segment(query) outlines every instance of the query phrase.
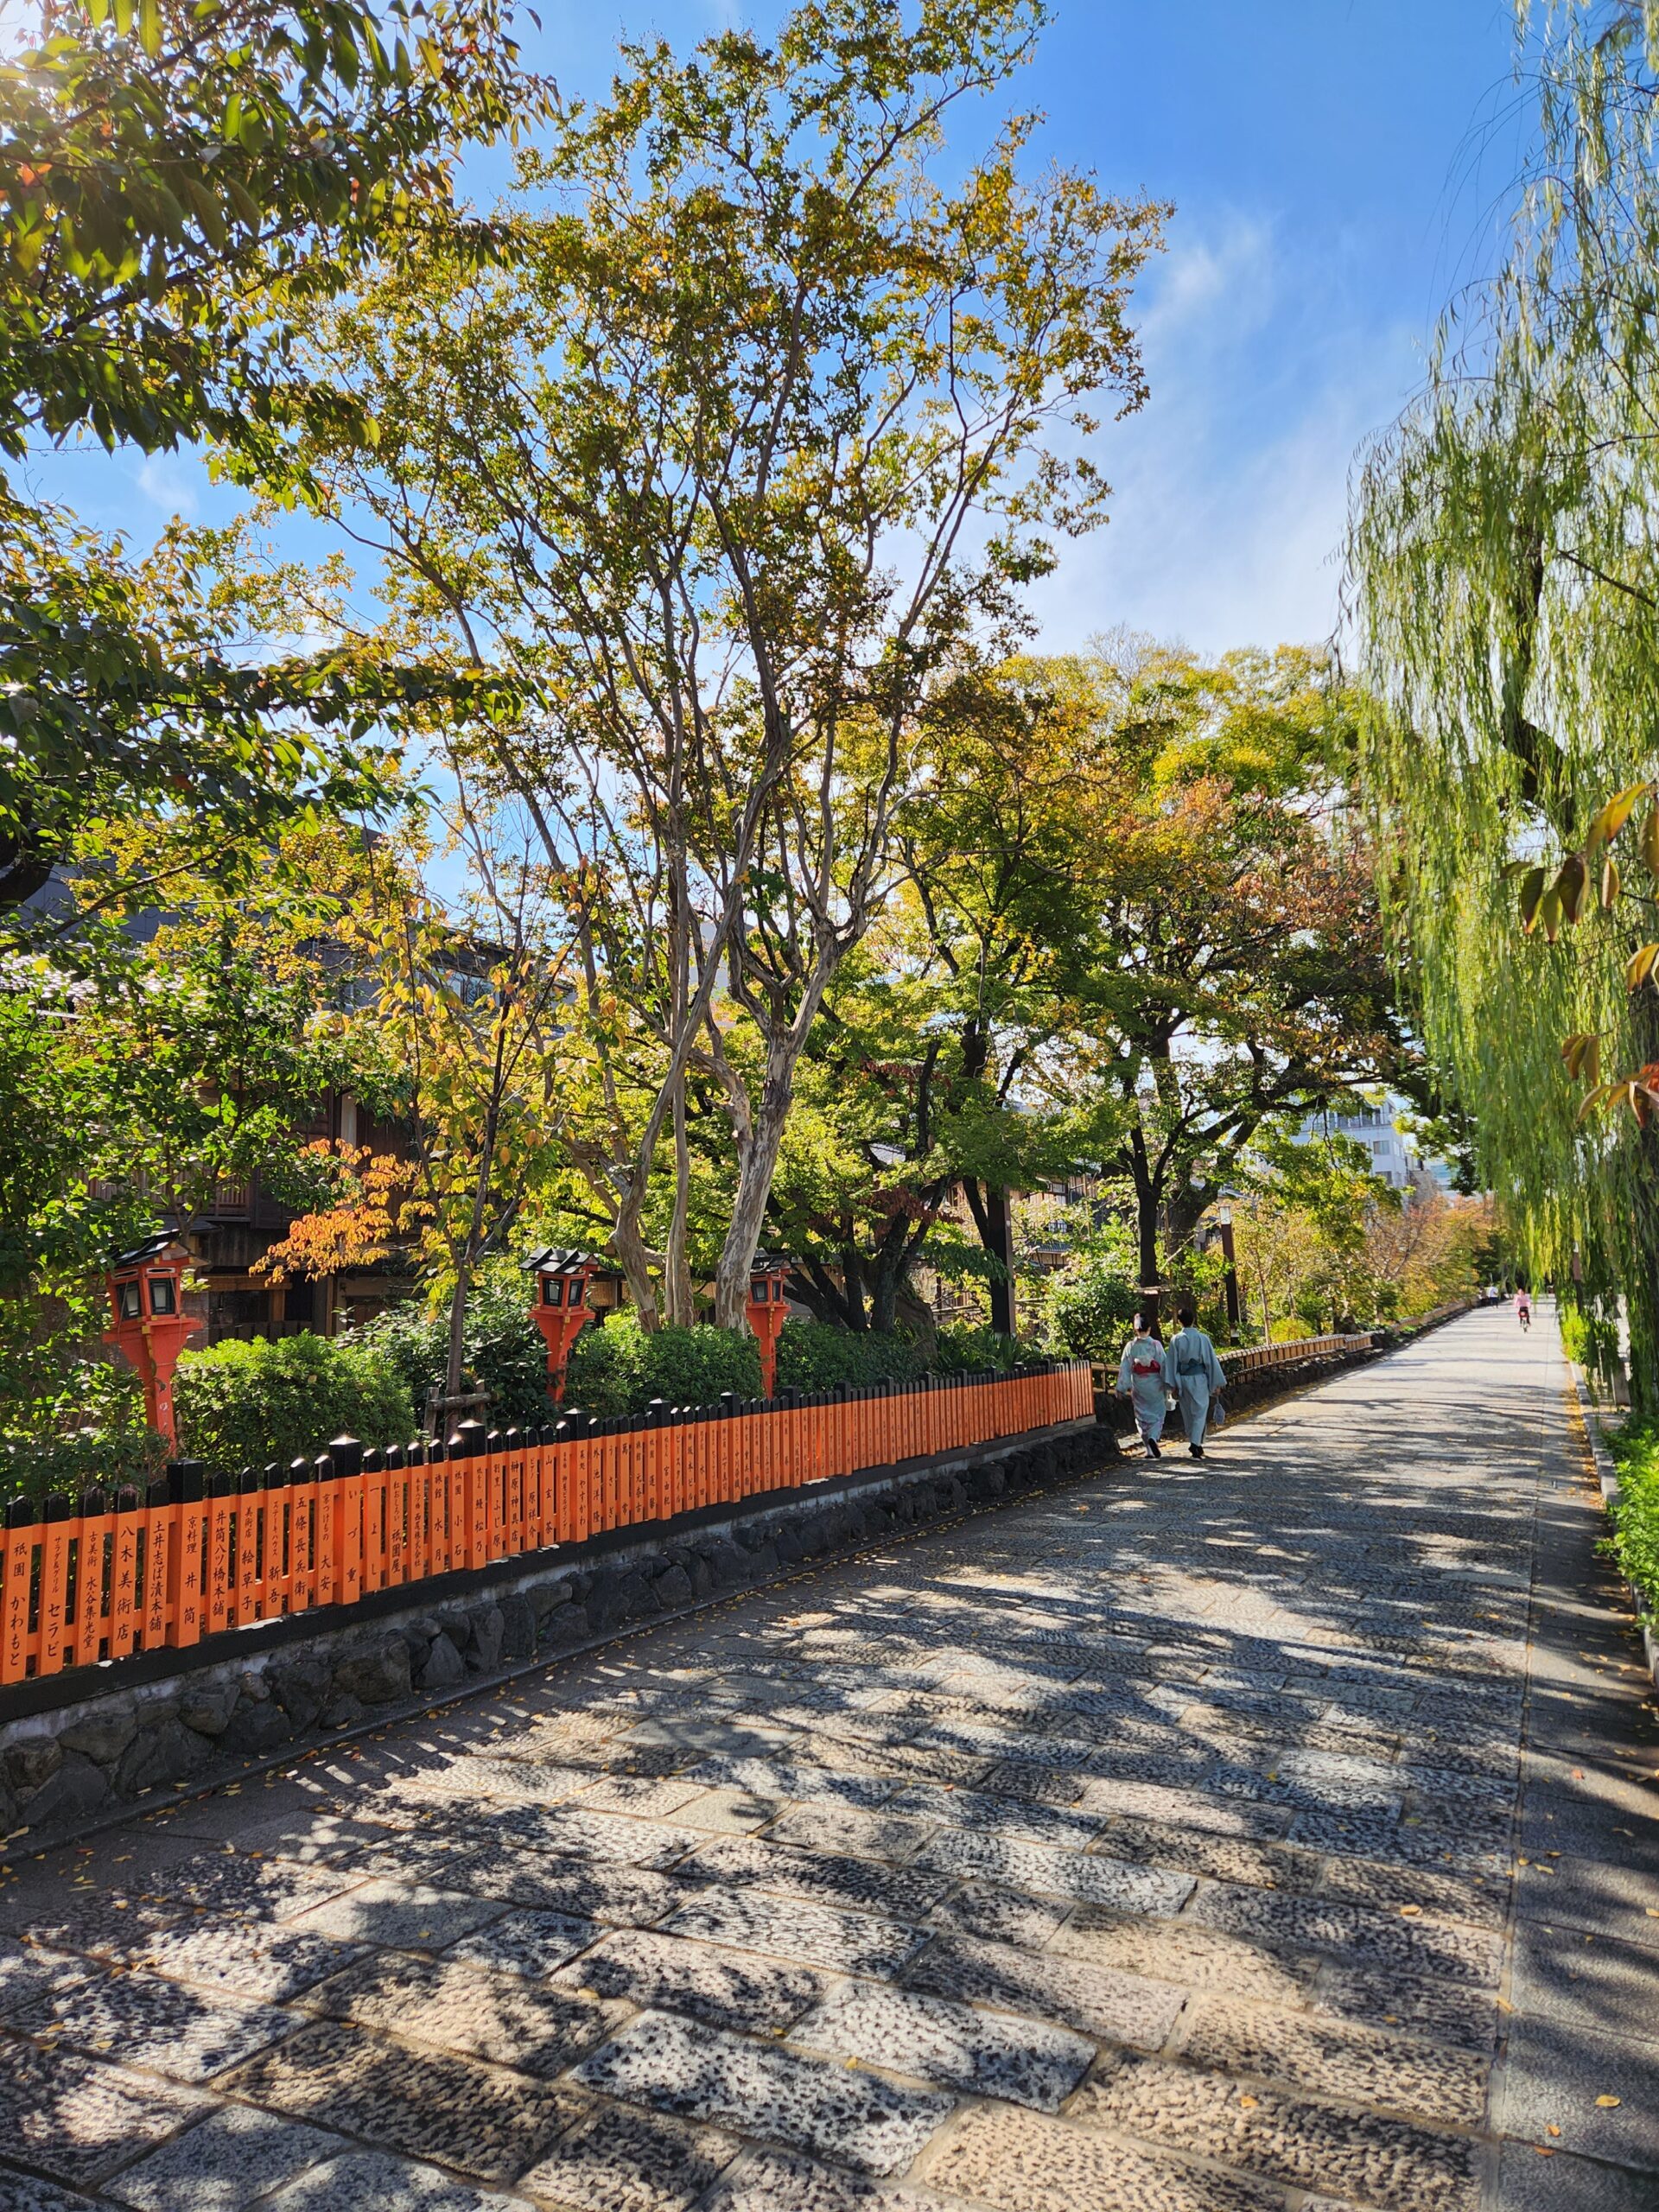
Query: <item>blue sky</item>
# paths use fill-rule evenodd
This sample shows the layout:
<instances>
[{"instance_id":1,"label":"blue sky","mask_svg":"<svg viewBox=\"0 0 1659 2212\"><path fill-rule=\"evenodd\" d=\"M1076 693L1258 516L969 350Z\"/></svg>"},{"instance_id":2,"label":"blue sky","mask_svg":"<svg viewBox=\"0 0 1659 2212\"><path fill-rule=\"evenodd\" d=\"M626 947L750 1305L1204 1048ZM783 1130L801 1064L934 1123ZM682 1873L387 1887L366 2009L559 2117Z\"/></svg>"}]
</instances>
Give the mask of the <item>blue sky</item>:
<instances>
[{"instance_id":1,"label":"blue sky","mask_svg":"<svg viewBox=\"0 0 1659 2212\"><path fill-rule=\"evenodd\" d=\"M1332 628L1348 470L1358 443L1391 418L1419 379L1424 346L1452 287L1485 272L1518 156L1507 0L1056 0L1055 18L1014 96L1046 113L1039 153L1092 169L1108 189L1146 192L1177 203L1167 245L1138 295L1152 397L1141 416L1102 431L1098 456L1116 491L1109 527L1065 552L1036 603L1045 645L1061 650L1122 624L1207 650L1319 638ZM739 18L768 25L780 8L737 0L541 0L542 32L525 23L526 59L576 92L604 87L620 29L658 30L679 45ZM73 498L92 518L145 538L176 508L208 518L229 505L190 456L67 457L43 468L41 487Z\"/></svg>"}]
</instances>

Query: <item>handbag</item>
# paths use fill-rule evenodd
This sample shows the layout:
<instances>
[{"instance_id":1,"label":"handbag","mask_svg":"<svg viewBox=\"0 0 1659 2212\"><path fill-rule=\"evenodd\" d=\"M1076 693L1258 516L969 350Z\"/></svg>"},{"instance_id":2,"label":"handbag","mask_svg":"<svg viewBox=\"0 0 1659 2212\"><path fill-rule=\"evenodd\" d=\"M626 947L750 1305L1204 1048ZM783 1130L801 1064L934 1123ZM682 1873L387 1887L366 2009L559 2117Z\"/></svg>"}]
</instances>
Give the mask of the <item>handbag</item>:
<instances>
[{"instance_id":1,"label":"handbag","mask_svg":"<svg viewBox=\"0 0 1659 2212\"><path fill-rule=\"evenodd\" d=\"M1219 1395L1214 1395L1209 1402L1207 1425L1211 1431L1217 1431L1224 1427L1228 1419L1228 1413L1224 1398Z\"/></svg>"}]
</instances>

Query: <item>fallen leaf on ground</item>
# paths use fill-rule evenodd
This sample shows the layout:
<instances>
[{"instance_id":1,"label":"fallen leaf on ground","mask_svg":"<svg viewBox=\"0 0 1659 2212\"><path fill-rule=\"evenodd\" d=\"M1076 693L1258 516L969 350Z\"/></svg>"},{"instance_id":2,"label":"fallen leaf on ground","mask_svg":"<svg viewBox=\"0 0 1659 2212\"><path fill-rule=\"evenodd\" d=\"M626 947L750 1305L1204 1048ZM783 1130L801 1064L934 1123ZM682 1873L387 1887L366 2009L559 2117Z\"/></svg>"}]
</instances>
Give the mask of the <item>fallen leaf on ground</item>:
<instances>
[{"instance_id":1,"label":"fallen leaf on ground","mask_svg":"<svg viewBox=\"0 0 1659 2212\"><path fill-rule=\"evenodd\" d=\"M1608 2109L1618 2107L1623 2101L1616 2095L1605 2094L1598 2096L1595 2101L1598 2107Z\"/></svg>"}]
</instances>

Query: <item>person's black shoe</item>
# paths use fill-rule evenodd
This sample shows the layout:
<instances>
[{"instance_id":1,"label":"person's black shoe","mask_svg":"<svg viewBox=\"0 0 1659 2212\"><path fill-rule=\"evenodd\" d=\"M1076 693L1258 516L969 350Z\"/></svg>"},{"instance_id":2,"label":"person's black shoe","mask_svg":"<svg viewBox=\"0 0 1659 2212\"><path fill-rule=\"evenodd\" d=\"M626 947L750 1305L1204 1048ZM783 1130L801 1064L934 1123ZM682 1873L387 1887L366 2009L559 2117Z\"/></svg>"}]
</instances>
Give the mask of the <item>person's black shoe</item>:
<instances>
[{"instance_id":1,"label":"person's black shoe","mask_svg":"<svg viewBox=\"0 0 1659 2212\"><path fill-rule=\"evenodd\" d=\"M1155 1459L1161 1457L1160 1448L1157 1440L1148 1436L1145 1440L1147 1454Z\"/></svg>"},{"instance_id":2,"label":"person's black shoe","mask_svg":"<svg viewBox=\"0 0 1659 2212\"><path fill-rule=\"evenodd\" d=\"M1197 1444L1191 1444L1189 1447L1190 1456L1200 1459L1205 1459L1206 1455L1203 1447Z\"/></svg>"}]
</instances>

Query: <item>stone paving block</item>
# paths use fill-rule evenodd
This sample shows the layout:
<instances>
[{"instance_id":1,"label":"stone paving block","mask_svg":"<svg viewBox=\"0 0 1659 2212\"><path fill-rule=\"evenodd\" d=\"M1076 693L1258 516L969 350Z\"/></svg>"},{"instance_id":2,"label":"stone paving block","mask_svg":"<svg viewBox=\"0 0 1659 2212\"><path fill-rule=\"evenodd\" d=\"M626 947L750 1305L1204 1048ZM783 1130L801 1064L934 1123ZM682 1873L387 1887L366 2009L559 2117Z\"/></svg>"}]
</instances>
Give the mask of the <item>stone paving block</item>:
<instances>
[{"instance_id":1,"label":"stone paving block","mask_svg":"<svg viewBox=\"0 0 1659 2212\"><path fill-rule=\"evenodd\" d=\"M931 2186L1005 2212L1281 2212L1281 2193L1248 2180L1189 2168L1165 2158L1155 2160L1122 2143L1058 2121L1014 2110L996 2111L972 2110L942 2139L928 2160L925 2178Z\"/></svg>"},{"instance_id":2,"label":"stone paving block","mask_svg":"<svg viewBox=\"0 0 1659 2212\"><path fill-rule=\"evenodd\" d=\"M687 2117L741 2128L747 2133L847 2163L877 2175L894 2174L908 2165L954 2106L950 2096L893 2086L833 2063L659 2013L645 2013L575 2070L573 2080L607 2095Z\"/></svg>"},{"instance_id":3,"label":"stone paving block","mask_svg":"<svg viewBox=\"0 0 1659 2212\"><path fill-rule=\"evenodd\" d=\"M280 2003L298 1994L363 1955L363 1947L312 1936L290 1928L213 1924L194 1922L154 1934L126 1955L130 1963L145 1966L171 1978L272 2003Z\"/></svg>"},{"instance_id":4,"label":"stone paving block","mask_svg":"<svg viewBox=\"0 0 1659 2212\"><path fill-rule=\"evenodd\" d=\"M403 1771L388 1794L395 1799L414 1797L465 1798L521 1797L531 1802L552 1806L572 1797L594 1780L591 1770L550 1764L526 1757L458 1755L427 1767Z\"/></svg>"},{"instance_id":5,"label":"stone paving block","mask_svg":"<svg viewBox=\"0 0 1659 2212\"><path fill-rule=\"evenodd\" d=\"M1363 2026L1325 2024L1277 2008L1248 2005L1224 1997L1206 1997L1191 2010L1182 2047L1188 2062L1210 2069L1250 2075L1325 2096L1376 2106L1452 2126L1478 2127L1485 2108L1488 2066L1484 2056Z\"/></svg>"},{"instance_id":6,"label":"stone paving block","mask_svg":"<svg viewBox=\"0 0 1659 2212\"><path fill-rule=\"evenodd\" d=\"M503 1893L499 1906L517 1902L524 1895L531 1909L614 1925L650 1925L696 1893L683 1882L640 1869L571 1862L532 1862L523 1882L517 1879L518 1862L504 1855L502 1866L511 1870L498 1885Z\"/></svg>"},{"instance_id":7,"label":"stone paving block","mask_svg":"<svg viewBox=\"0 0 1659 2212\"><path fill-rule=\"evenodd\" d=\"M73 2195L54 2183L29 2175L0 2170L0 2212L97 2212L88 2199L77 2193Z\"/></svg>"},{"instance_id":8,"label":"stone paving block","mask_svg":"<svg viewBox=\"0 0 1659 2212\"><path fill-rule=\"evenodd\" d=\"M1096 2077L1077 2094L1070 2115L1082 2124L1103 2126L1290 2185L1332 2192L1385 2212L1475 2212L1479 2190L1480 2147L1469 2137L1433 2133L1402 2120L1286 2096L1268 2088L1243 2090L1226 2078L1164 2060L1104 2054Z\"/></svg>"},{"instance_id":9,"label":"stone paving block","mask_svg":"<svg viewBox=\"0 0 1659 2212\"><path fill-rule=\"evenodd\" d=\"M1159 2049L1169 2036L1185 2001L1182 1990L1149 1978L1029 1954L1016 1948L974 1938L944 1936L935 1939L906 1972L906 1983L923 1991L1055 2022L1089 2034L1150 2050Z\"/></svg>"},{"instance_id":10,"label":"stone paving block","mask_svg":"<svg viewBox=\"0 0 1659 2212\"><path fill-rule=\"evenodd\" d=\"M1516 2011L1571 2026L1617 2031L1659 2044L1659 1950L1573 1928L1560 1928L1541 1921L1522 1920L1517 1923L1510 1996Z\"/></svg>"},{"instance_id":11,"label":"stone paving block","mask_svg":"<svg viewBox=\"0 0 1659 2212\"><path fill-rule=\"evenodd\" d=\"M666 1819L702 1792L702 1785L677 1778L619 1774L591 1777L575 1802L580 1809L616 1812L646 1820Z\"/></svg>"},{"instance_id":12,"label":"stone paving block","mask_svg":"<svg viewBox=\"0 0 1659 2212\"><path fill-rule=\"evenodd\" d=\"M139 2212L238 2212L251 2201L334 2156L345 2147L337 2135L289 2120L242 2106L228 2106L170 2140L107 2184L107 2193Z\"/></svg>"},{"instance_id":13,"label":"stone paving block","mask_svg":"<svg viewBox=\"0 0 1659 2212\"><path fill-rule=\"evenodd\" d=\"M1316 1888L1325 1863L1321 1854L1287 1844L1255 1841L1165 1821L1124 1815L1110 1820L1100 1832L1098 1848L1100 1854L1131 1863L1164 1866L1230 1883L1300 1891Z\"/></svg>"},{"instance_id":14,"label":"stone paving block","mask_svg":"<svg viewBox=\"0 0 1659 2212\"><path fill-rule=\"evenodd\" d=\"M1510 1885L1501 1878L1373 1863L1363 1859L1337 1856L1327 1859L1319 1893L1382 1908L1416 1905L1425 1916L1500 1931L1505 1921Z\"/></svg>"},{"instance_id":15,"label":"stone paving block","mask_svg":"<svg viewBox=\"0 0 1659 2212\"><path fill-rule=\"evenodd\" d=\"M89 2185L149 2144L157 2141L208 2106L200 2093L123 2071L116 2067L60 2048L46 2051L22 2043L0 2043L0 2138L13 2157L66 2183Z\"/></svg>"},{"instance_id":16,"label":"stone paving block","mask_svg":"<svg viewBox=\"0 0 1659 2212\"><path fill-rule=\"evenodd\" d=\"M404 1948L435 1949L499 1916L500 1904L417 1884L378 1879L365 1883L311 1911L302 1923L305 1931L342 1940Z\"/></svg>"},{"instance_id":17,"label":"stone paving block","mask_svg":"<svg viewBox=\"0 0 1659 2212\"><path fill-rule=\"evenodd\" d=\"M55 1993L43 1994L13 2014L12 2024L33 2035L59 2038L87 2052L110 2053L118 2059L191 2084L206 2082L291 2031L296 2023L287 2012L251 2000L196 1989L144 1972L98 1977Z\"/></svg>"},{"instance_id":18,"label":"stone paving block","mask_svg":"<svg viewBox=\"0 0 1659 2212\"><path fill-rule=\"evenodd\" d=\"M315 2024L251 2062L226 2085L238 2097L332 2126L345 2133L417 2158L431 2158L491 2181L511 2182L537 2160L584 2109L583 2101L564 2088L435 2050L410 2049L356 2026L328 2022Z\"/></svg>"},{"instance_id":19,"label":"stone paving block","mask_svg":"<svg viewBox=\"0 0 1659 2212\"><path fill-rule=\"evenodd\" d=\"M892 1802L892 1811L873 1812L849 1807L823 1805L792 1805L768 1828L766 1840L823 1853L847 1854L895 1862L909 1860L927 1837L934 1820L944 1816L915 1808L903 1801L914 1793L907 1790Z\"/></svg>"},{"instance_id":20,"label":"stone paving block","mask_svg":"<svg viewBox=\"0 0 1659 2212\"><path fill-rule=\"evenodd\" d=\"M1290 1896L1255 1888L1217 1885L1205 1888L1192 1902L1192 1916L1205 1924L1262 1942L1325 1954L1349 1962L1383 1966L1402 1973L1439 1976L1478 1986L1496 1986L1501 1956L1501 1941L1491 1932L1440 1924L1321 1897Z\"/></svg>"},{"instance_id":21,"label":"stone paving block","mask_svg":"<svg viewBox=\"0 0 1659 2212\"><path fill-rule=\"evenodd\" d=\"M1652 2043L1611 2034L1596 2034L1549 2019L1522 2018L1511 2022L1494 2083L1492 2102L1494 2127L1503 2136L1559 2145L1559 2149L1643 2172L1659 2202L1659 2051ZM1616 2098L1617 2104L1599 2104L1602 2097ZM1560 2135L1547 2134L1553 2125Z\"/></svg>"},{"instance_id":22,"label":"stone paving block","mask_svg":"<svg viewBox=\"0 0 1659 2212\"><path fill-rule=\"evenodd\" d=\"M790 2031L791 2043L934 2084L1054 2112L1089 2069L1096 2053L1092 2044L1065 2030L1008 2016L981 2012L966 2004L855 1982L842 1986Z\"/></svg>"},{"instance_id":23,"label":"stone paving block","mask_svg":"<svg viewBox=\"0 0 1659 2212\"><path fill-rule=\"evenodd\" d=\"M891 1802L892 1811L918 1821L939 1822L982 1834L1000 1834L1027 1840L1084 1848L1098 1835L1103 1822L1095 1815L974 1790L950 1790L933 1784L912 1783L901 1789ZM918 1845L924 1840L919 1831L916 1833Z\"/></svg>"},{"instance_id":24,"label":"stone paving block","mask_svg":"<svg viewBox=\"0 0 1659 2212\"><path fill-rule=\"evenodd\" d=\"M1558 2151L1549 2144L1508 2143L1501 2150L1491 2212L1653 2212L1655 2198L1651 2177L1630 2170L1604 2165Z\"/></svg>"},{"instance_id":25,"label":"stone paving block","mask_svg":"<svg viewBox=\"0 0 1659 2212\"><path fill-rule=\"evenodd\" d=\"M1165 1822L1209 1834L1269 1842L1282 1838L1292 1819L1292 1808L1278 1804L1239 1798L1214 1799L1197 1787L1179 1788L1126 1779L1097 1777L1084 1781L1079 1801L1084 1810L1100 1813L1101 1818L1124 1817Z\"/></svg>"},{"instance_id":26,"label":"stone paving block","mask_svg":"<svg viewBox=\"0 0 1659 2212\"><path fill-rule=\"evenodd\" d=\"M880 1806L895 1786L890 1778L876 1774L858 1774L761 1758L718 1757L705 1759L688 1770L686 1779L718 1786L734 1787L781 1802L831 1802L868 1809Z\"/></svg>"},{"instance_id":27,"label":"stone paving block","mask_svg":"<svg viewBox=\"0 0 1659 2212\"><path fill-rule=\"evenodd\" d=\"M1356 1967L1329 1962L1322 1966L1309 2002L1310 2010L1321 2017L1402 2031L1478 2052L1490 2052L1497 2038L1499 2017L1497 1989L1478 1989L1457 1981L1426 1979L1380 1967Z\"/></svg>"},{"instance_id":28,"label":"stone paving block","mask_svg":"<svg viewBox=\"0 0 1659 2212\"><path fill-rule=\"evenodd\" d=\"M736 2158L743 2147L738 2137L715 2129L694 2128L675 2120L608 2107L578 2126L523 2178L522 2186L531 2194L588 2212L685 2212Z\"/></svg>"},{"instance_id":29,"label":"stone paving block","mask_svg":"<svg viewBox=\"0 0 1659 2212\"><path fill-rule=\"evenodd\" d=\"M940 2212L936 2199L921 2197L909 2189L868 2180L844 2169L825 2167L804 2158L777 2152L751 2152L709 2199L706 2212Z\"/></svg>"},{"instance_id":30,"label":"stone paving block","mask_svg":"<svg viewBox=\"0 0 1659 2212\"><path fill-rule=\"evenodd\" d=\"M354 1878L349 1872L329 1866L308 1866L275 1857L256 1858L251 1854L225 1852L167 1870L161 1885L165 1904L177 1910L198 1910L221 1916L281 1922L291 1920L349 1887Z\"/></svg>"},{"instance_id":31,"label":"stone paving block","mask_svg":"<svg viewBox=\"0 0 1659 2212\"><path fill-rule=\"evenodd\" d=\"M535 1985L521 1974L501 1974L448 1957L436 1961L391 1953L366 1960L312 1993L309 2005L329 2014L537 2075L558 2074L608 2036L618 2022L616 2009Z\"/></svg>"},{"instance_id":32,"label":"stone paving block","mask_svg":"<svg viewBox=\"0 0 1659 2212\"><path fill-rule=\"evenodd\" d=\"M9 1938L0 1938L0 2018L11 2019L19 2010L31 2008L60 1991L66 1991L87 1980L96 1970L86 1960Z\"/></svg>"},{"instance_id":33,"label":"stone paving block","mask_svg":"<svg viewBox=\"0 0 1659 2212\"><path fill-rule=\"evenodd\" d=\"M1054 1955L1141 1975L1183 1987L1283 2005L1301 2004L1313 1981L1318 1961L1286 1955L1184 1919L1171 1921L1127 1916L1102 1907L1079 1906L1053 1938L1050 1948Z\"/></svg>"},{"instance_id":34,"label":"stone paving block","mask_svg":"<svg viewBox=\"0 0 1659 2212\"><path fill-rule=\"evenodd\" d=\"M1404 1865L1493 1875L1503 1871L1503 1854L1489 1838L1467 1827L1448 1828L1407 1818L1397 1821L1360 1813L1302 1810L1296 1813L1287 1829L1287 1840L1314 1850Z\"/></svg>"},{"instance_id":35,"label":"stone paving block","mask_svg":"<svg viewBox=\"0 0 1659 2212\"><path fill-rule=\"evenodd\" d=\"M1042 1948L1065 1918L1070 1908L1059 1900L1034 1898L993 1885L969 1883L951 1892L929 1916L929 1928L947 1929L1035 1951Z\"/></svg>"},{"instance_id":36,"label":"stone paving block","mask_svg":"<svg viewBox=\"0 0 1659 2212\"><path fill-rule=\"evenodd\" d=\"M543 1825L539 1847L558 1858L660 1870L707 1839L701 1831L656 1820L637 1819L616 1814L587 1810L581 1803L559 1808L555 1818Z\"/></svg>"},{"instance_id":37,"label":"stone paving block","mask_svg":"<svg viewBox=\"0 0 1659 2212\"><path fill-rule=\"evenodd\" d=\"M751 1833L767 1825L785 1809L785 1802L728 1784L703 1788L679 1808L679 1823L717 1833L738 1834Z\"/></svg>"},{"instance_id":38,"label":"stone paving block","mask_svg":"<svg viewBox=\"0 0 1659 2212\"><path fill-rule=\"evenodd\" d=\"M491 1969L541 1980L594 1942L603 1931L598 1922L556 1912L526 1911L511 1913L460 1939L444 1952L444 1958Z\"/></svg>"},{"instance_id":39,"label":"stone paving block","mask_svg":"<svg viewBox=\"0 0 1659 2212\"><path fill-rule=\"evenodd\" d=\"M668 1932L837 1971L881 1975L896 1973L923 1940L918 1930L870 1916L837 1910L813 1903L747 1890L711 1891L680 1909L664 1925Z\"/></svg>"},{"instance_id":40,"label":"stone paving block","mask_svg":"<svg viewBox=\"0 0 1659 2212\"><path fill-rule=\"evenodd\" d=\"M434 2170L373 2152L353 2151L305 2176L264 2202L264 2212L531 2212L523 2199L473 2187Z\"/></svg>"},{"instance_id":41,"label":"stone paving block","mask_svg":"<svg viewBox=\"0 0 1659 2212\"><path fill-rule=\"evenodd\" d=\"M950 1875L898 1867L829 1852L813 1853L775 1844L768 1838L732 1838L706 1846L676 1869L683 1880L743 1885L859 1910L872 1910L896 1919L921 1919L938 1904L952 1885Z\"/></svg>"},{"instance_id":42,"label":"stone paving block","mask_svg":"<svg viewBox=\"0 0 1659 2212\"><path fill-rule=\"evenodd\" d=\"M624 1930L609 1936L560 1973L561 1985L588 1990L599 1998L624 1999L641 2008L679 2012L715 2024L765 2032L782 2030L822 1997L829 1984L823 1973L666 1934Z\"/></svg>"},{"instance_id":43,"label":"stone paving block","mask_svg":"<svg viewBox=\"0 0 1659 2212\"><path fill-rule=\"evenodd\" d=\"M57 1897L47 1900L32 1892L10 1901L18 1916L13 1925L16 1936L24 1945L96 1957L121 1956L139 1936L182 1923L192 1917L190 1907L124 1891L92 1891L75 1899L72 1909Z\"/></svg>"},{"instance_id":44,"label":"stone paving block","mask_svg":"<svg viewBox=\"0 0 1659 2212\"><path fill-rule=\"evenodd\" d=\"M1195 1887L1192 1876L1167 1870L1130 1865L1104 1858L1025 1841L1016 1837L947 1830L932 1838L918 1855L918 1866L956 1877L996 1880L1025 1891L1088 1902L1115 1904L1125 1910L1168 1916L1177 1912Z\"/></svg>"}]
</instances>

